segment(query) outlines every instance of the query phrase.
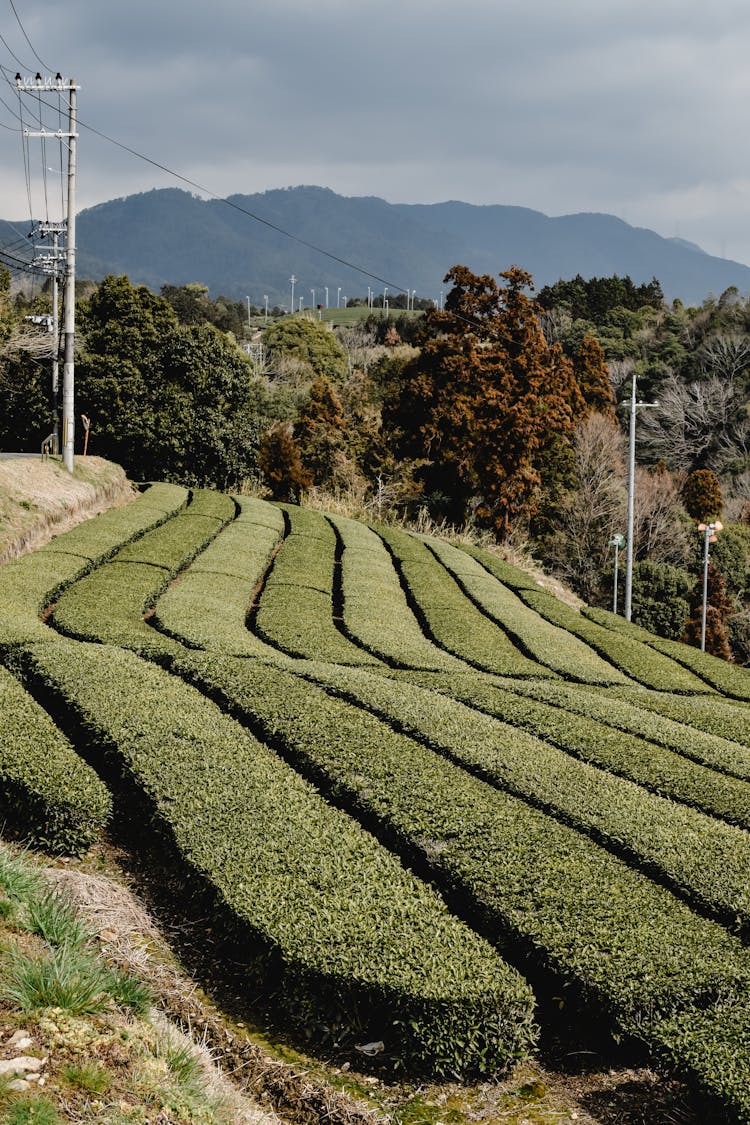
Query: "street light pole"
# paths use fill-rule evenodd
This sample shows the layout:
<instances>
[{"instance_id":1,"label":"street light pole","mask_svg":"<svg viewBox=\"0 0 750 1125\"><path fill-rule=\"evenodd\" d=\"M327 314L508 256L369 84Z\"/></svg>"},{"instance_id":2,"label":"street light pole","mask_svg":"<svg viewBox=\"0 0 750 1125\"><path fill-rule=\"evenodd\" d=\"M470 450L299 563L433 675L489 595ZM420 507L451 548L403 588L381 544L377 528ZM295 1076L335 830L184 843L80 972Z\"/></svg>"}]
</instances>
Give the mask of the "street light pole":
<instances>
[{"instance_id":1,"label":"street light pole","mask_svg":"<svg viewBox=\"0 0 750 1125\"><path fill-rule=\"evenodd\" d=\"M723 530L723 524L718 520L706 524L700 523L697 529L702 532L704 536L703 576L702 595L701 638L700 651L705 652L707 616L708 575L709 563L709 544L717 541L717 532Z\"/></svg>"},{"instance_id":2,"label":"street light pole","mask_svg":"<svg viewBox=\"0 0 750 1125\"><path fill-rule=\"evenodd\" d=\"M613 595L613 613L617 615L618 599L619 558L619 551L625 542L625 538L621 533L616 533L610 541L609 545L614 547L614 572Z\"/></svg>"}]
</instances>

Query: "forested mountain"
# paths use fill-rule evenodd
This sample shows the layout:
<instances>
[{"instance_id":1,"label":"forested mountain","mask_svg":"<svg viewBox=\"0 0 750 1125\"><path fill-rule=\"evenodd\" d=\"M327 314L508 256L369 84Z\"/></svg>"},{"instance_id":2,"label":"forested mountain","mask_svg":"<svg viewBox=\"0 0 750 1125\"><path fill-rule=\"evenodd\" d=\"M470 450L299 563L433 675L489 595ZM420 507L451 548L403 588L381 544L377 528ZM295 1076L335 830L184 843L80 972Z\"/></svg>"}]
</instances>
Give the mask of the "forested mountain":
<instances>
[{"instance_id":1,"label":"forested mountain","mask_svg":"<svg viewBox=\"0 0 750 1125\"><path fill-rule=\"evenodd\" d=\"M260 303L266 293L272 304L289 304L291 274L298 279L297 293L306 306L323 298L326 285L333 304L338 294L365 295L368 288L416 289L418 295L437 298L447 269L459 261L478 273L496 274L514 263L531 273L538 287L556 282L560 277L628 275L639 285L657 276L667 297L698 305L710 292L718 296L730 286L750 292L750 267L711 256L681 239L665 238L606 214L576 214L552 218L528 208L501 205L477 206L455 201L432 204L392 204L375 197L348 198L321 187L298 187L230 197L230 201L204 200L178 189L160 189L107 202L81 212L78 218L78 274L98 279L109 273L127 274L132 281L158 289L165 283L180 285L195 281L208 285L212 293ZM15 242L24 223L16 221L13 226L0 221L0 246ZM316 246L366 272L349 268L311 248ZM285 236L280 230L289 232L310 246Z\"/></svg>"}]
</instances>

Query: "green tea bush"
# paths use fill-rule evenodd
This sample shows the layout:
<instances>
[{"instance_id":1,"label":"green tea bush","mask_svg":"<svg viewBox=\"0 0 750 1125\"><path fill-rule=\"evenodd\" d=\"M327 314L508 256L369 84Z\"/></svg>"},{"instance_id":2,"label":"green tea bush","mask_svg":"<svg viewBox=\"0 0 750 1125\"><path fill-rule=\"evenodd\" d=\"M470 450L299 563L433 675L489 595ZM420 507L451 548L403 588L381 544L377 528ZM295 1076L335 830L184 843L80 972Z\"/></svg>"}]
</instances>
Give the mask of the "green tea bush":
<instances>
[{"instance_id":1,"label":"green tea bush","mask_svg":"<svg viewBox=\"0 0 750 1125\"><path fill-rule=\"evenodd\" d=\"M220 918L225 916L245 957L253 988L274 987L276 1004L287 1004L291 1018L320 1023L338 1032L384 1040L391 1061L435 1074L500 1072L527 1050L531 1039L532 996L524 981L483 941L452 916L436 893L418 880L344 813L333 808L273 753L189 686L129 652L63 641L31 647L24 656L25 674L75 716L88 738L88 754L105 771L113 771L128 788L130 817L141 807L202 889L210 891Z\"/></svg>"},{"instance_id":2,"label":"green tea bush","mask_svg":"<svg viewBox=\"0 0 750 1125\"><path fill-rule=\"evenodd\" d=\"M292 529L276 556L260 599L254 624L260 638L285 653L300 658L325 660L345 664L379 664L377 658L348 639L334 622L333 599L336 538L332 527L321 514L286 505L285 509Z\"/></svg>"},{"instance_id":3,"label":"green tea bush","mask_svg":"<svg viewBox=\"0 0 750 1125\"><path fill-rule=\"evenodd\" d=\"M518 594L529 606L549 621L579 637L606 659L642 685L664 691L693 693L710 691L707 685L679 664L638 641L602 627L553 596L543 591L521 590Z\"/></svg>"},{"instance_id":4,"label":"green tea bush","mask_svg":"<svg viewBox=\"0 0 750 1125\"><path fill-rule=\"evenodd\" d=\"M720 1049L727 1037L722 1023L697 1017L723 1007L749 1030L750 957L740 941L717 924L694 913L685 903L586 837L514 796L501 792L368 714L282 670L258 663L191 653L180 660L180 670L222 697L322 787L343 801L400 846L415 861L428 866L436 883L471 909L486 933L557 975L557 988L588 1000L611 1019L617 1029L642 1041L657 1059L668 1057L681 1071L714 1093L720 1085L695 1061ZM750 1115L750 1058L746 1051L735 1056L731 1107Z\"/></svg>"},{"instance_id":5,"label":"green tea bush","mask_svg":"<svg viewBox=\"0 0 750 1125\"><path fill-rule=\"evenodd\" d=\"M459 549L439 540L425 540L426 544L439 561L456 579L468 597L485 613L507 631L516 644L533 659L565 677L595 684L624 683L626 678L598 655L587 645L569 632L549 622L525 604L474 558Z\"/></svg>"},{"instance_id":6,"label":"green tea bush","mask_svg":"<svg viewBox=\"0 0 750 1125\"><path fill-rule=\"evenodd\" d=\"M750 864L750 834L675 802L686 794L709 812L727 813L737 822L750 828L750 786L697 767L640 740L495 687L491 697L504 723L455 700L416 686L351 669L313 667L305 675L443 753L478 776L541 807L680 890L699 907L746 930L750 930L750 888L746 885ZM649 792L627 779L604 772L613 766L631 778L650 781L656 792Z\"/></svg>"},{"instance_id":7,"label":"green tea bush","mask_svg":"<svg viewBox=\"0 0 750 1125\"><path fill-rule=\"evenodd\" d=\"M706 734L737 742L745 746L750 746L750 711L745 705L716 696L684 697L663 693L640 690L617 689L616 696L633 704L641 712L651 712L680 724L689 725L693 732L697 730ZM609 694L608 699L614 698Z\"/></svg>"},{"instance_id":8,"label":"green tea bush","mask_svg":"<svg viewBox=\"0 0 750 1125\"><path fill-rule=\"evenodd\" d=\"M524 656L513 644L505 632L476 609L461 591L456 582L419 539L403 531L383 526L377 529L392 554L415 603L428 636L444 649L470 664L492 672L508 675L549 676L555 673Z\"/></svg>"},{"instance_id":9,"label":"green tea bush","mask_svg":"<svg viewBox=\"0 0 750 1125\"><path fill-rule=\"evenodd\" d=\"M584 611L586 616L599 625L645 644L682 665L719 692L743 701L750 701L750 669L729 663L690 645L660 637L607 611L590 607Z\"/></svg>"},{"instance_id":10,"label":"green tea bush","mask_svg":"<svg viewBox=\"0 0 750 1125\"><path fill-rule=\"evenodd\" d=\"M348 632L360 645L390 664L403 667L443 670L467 668L462 662L429 641L422 631L408 603L389 555L381 539L366 525L344 517L328 516L329 520L339 535L344 548L341 561L344 622Z\"/></svg>"},{"instance_id":11,"label":"green tea bush","mask_svg":"<svg viewBox=\"0 0 750 1125\"><path fill-rule=\"evenodd\" d=\"M108 791L92 769L85 763L43 710L7 670L0 668L0 818L9 830L24 837L35 846L75 854L85 851L98 837L111 814L111 799Z\"/></svg>"},{"instance_id":12,"label":"green tea bush","mask_svg":"<svg viewBox=\"0 0 750 1125\"><path fill-rule=\"evenodd\" d=\"M0 646L41 638L45 635L43 626L32 620L53 601L61 591L128 542L171 516L187 499L187 491L174 485L158 484L152 486L132 503L106 512L62 534L37 551L6 563L0 569Z\"/></svg>"}]
</instances>

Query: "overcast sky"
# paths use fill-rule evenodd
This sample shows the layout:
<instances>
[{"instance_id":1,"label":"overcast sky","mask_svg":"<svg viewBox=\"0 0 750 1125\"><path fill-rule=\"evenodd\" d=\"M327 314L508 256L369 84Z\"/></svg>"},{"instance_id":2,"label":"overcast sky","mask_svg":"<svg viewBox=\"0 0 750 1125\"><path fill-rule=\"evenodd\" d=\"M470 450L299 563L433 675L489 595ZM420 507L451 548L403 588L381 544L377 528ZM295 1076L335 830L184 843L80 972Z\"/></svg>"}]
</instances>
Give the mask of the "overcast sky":
<instances>
[{"instance_id":1,"label":"overcast sky","mask_svg":"<svg viewBox=\"0 0 750 1125\"><path fill-rule=\"evenodd\" d=\"M750 90L750 5L744 0L408 0L399 3L364 0L216 0L203 4L173 0L0 0L0 59L7 75L61 72L80 83L79 207L155 187L181 185L173 177L95 136L89 125L222 196L301 184L323 185L345 195L376 195L402 204L446 200L523 205L554 215L590 210L615 214L629 223L696 242L709 252L750 264L750 155L746 124ZM29 214L16 89L0 81L0 217L27 221ZM34 217L44 217L42 165L59 168L58 146L30 141L31 186ZM60 209L59 171L47 172L48 210ZM34 99L22 96L24 121L34 109ZM13 4L32 46L27 43L13 11Z\"/></svg>"}]
</instances>

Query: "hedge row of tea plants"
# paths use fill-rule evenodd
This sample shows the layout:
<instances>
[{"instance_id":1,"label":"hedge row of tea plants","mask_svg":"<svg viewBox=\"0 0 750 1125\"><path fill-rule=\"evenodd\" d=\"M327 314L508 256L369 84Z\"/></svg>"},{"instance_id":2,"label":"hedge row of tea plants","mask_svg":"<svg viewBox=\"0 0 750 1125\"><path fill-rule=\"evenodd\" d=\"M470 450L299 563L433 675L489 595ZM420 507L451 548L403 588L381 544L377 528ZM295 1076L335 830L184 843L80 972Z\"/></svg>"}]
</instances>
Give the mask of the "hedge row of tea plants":
<instances>
[{"instance_id":1,"label":"hedge row of tea plants","mask_svg":"<svg viewBox=\"0 0 750 1125\"><path fill-rule=\"evenodd\" d=\"M743 701L750 701L750 670L723 660L692 646L660 637L608 611L587 606L582 612L593 621L607 628L645 643L657 651L664 654L687 668L720 692Z\"/></svg>"},{"instance_id":2,"label":"hedge row of tea plants","mask_svg":"<svg viewBox=\"0 0 750 1125\"><path fill-rule=\"evenodd\" d=\"M595 767L638 757L647 763L643 773L653 778L658 771L648 765L649 752L659 754L655 747L571 715L555 732L554 709L505 693L505 723L432 691L354 669L315 669L305 673L338 695L365 707L398 729L424 742L484 779L543 808L684 893L695 905L744 930L750 930L750 834L669 799L682 796L667 789L670 764L679 781L680 760L668 762L661 770L661 796ZM722 790L726 779L688 765L688 777L696 790L702 780L702 807L722 809L739 790L739 798L731 809L735 820L750 828L750 785L729 781L730 794ZM544 736L555 735L549 742L525 732L525 727ZM610 741L610 753L598 747L604 739ZM628 771L629 776L639 773L636 766ZM711 790L717 781L718 797ZM566 750L581 754L573 758Z\"/></svg>"},{"instance_id":3,"label":"hedge row of tea plants","mask_svg":"<svg viewBox=\"0 0 750 1125\"><path fill-rule=\"evenodd\" d=\"M614 698L616 703L619 699L630 701L641 712L650 712L677 723L689 725L692 729L750 746L750 708L746 705L716 696L683 697L664 693L622 689L617 689L616 696L607 693L606 702Z\"/></svg>"},{"instance_id":4,"label":"hedge row of tea plants","mask_svg":"<svg viewBox=\"0 0 750 1125\"><path fill-rule=\"evenodd\" d=\"M347 1033L357 1042L382 1039L392 1063L439 1075L499 1072L527 1051L531 1041L532 995L524 980L481 939L450 914L438 895L411 874L349 816L329 805L283 761L193 688L130 652L63 640L28 648L18 659L32 686L76 718L88 757L103 773L116 775L131 816L150 816L163 842L193 876L200 891L209 894L236 943L234 957L246 959L253 987L272 991L276 1005L287 1005L290 1018L329 1027L334 1038ZM133 828L141 834L144 825L139 818Z\"/></svg>"},{"instance_id":5,"label":"hedge row of tea plants","mask_svg":"<svg viewBox=\"0 0 750 1125\"><path fill-rule=\"evenodd\" d=\"M750 757L747 746L655 716L626 700L611 697L608 693L595 694L595 689L581 690L556 681L494 680L488 678L436 675L420 673L398 673L402 678L459 700L487 714L519 726L599 766L630 778L638 783L717 815L735 820L745 808L744 787L733 783L750 781Z\"/></svg>"},{"instance_id":6,"label":"hedge row of tea plants","mask_svg":"<svg viewBox=\"0 0 750 1125\"><path fill-rule=\"evenodd\" d=\"M121 507L110 509L58 536L41 549L39 553L63 551L70 554L79 554L93 563L97 563L110 556L126 543L175 515L188 503L190 492L181 486L167 483L157 483L150 486L133 501Z\"/></svg>"},{"instance_id":7,"label":"hedge row of tea plants","mask_svg":"<svg viewBox=\"0 0 750 1125\"><path fill-rule=\"evenodd\" d=\"M380 526L377 531L390 550L414 605L424 631L441 647L470 664L488 671L505 675L546 676L555 675L550 670L527 658L513 644L504 631L485 616L468 600L452 577L418 538L398 529Z\"/></svg>"},{"instance_id":8,"label":"hedge row of tea plants","mask_svg":"<svg viewBox=\"0 0 750 1125\"><path fill-rule=\"evenodd\" d=\"M468 545L461 544L460 549L474 558L488 571L492 574L504 585L515 591L526 589L536 591L540 589L540 585L531 575L501 559L492 552Z\"/></svg>"},{"instance_id":9,"label":"hedge row of tea plants","mask_svg":"<svg viewBox=\"0 0 750 1125\"><path fill-rule=\"evenodd\" d=\"M167 519L188 500L187 490L171 484L158 484L152 486L133 502L95 517L58 536L43 548L3 565L0 589L0 648L44 638L48 633L38 619L38 614L55 599L58 593L126 543Z\"/></svg>"},{"instance_id":10,"label":"hedge row of tea plants","mask_svg":"<svg viewBox=\"0 0 750 1125\"><path fill-rule=\"evenodd\" d=\"M111 815L111 799L107 789L95 773L81 758L45 712L5 668L0 667L0 819L5 827L38 847L75 854L85 851L96 839Z\"/></svg>"},{"instance_id":11,"label":"hedge row of tea plants","mask_svg":"<svg viewBox=\"0 0 750 1125\"><path fill-rule=\"evenodd\" d=\"M209 543L235 514L235 502L220 493L198 492L191 507L121 550L112 561L105 563L65 590L55 605L53 620L56 627L69 636L84 640L123 645L145 654L157 655L172 647L167 639L159 637L143 620L143 615L169 581Z\"/></svg>"},{"instance_id":12,"label":"hedge row of tea plants","mask_svg":"<svg viewBox=\"0 0 750 1125\"><path fill-rule=\"evenodd\" d=\"M417 864L428 868L436 882L506 949L512 944L519 956L554 973L559 994L588 999L622 1031L642 1041L657 1059L666 1057L710 1092L722 1093L737 1114L750 1120L750 1055L737 1054L732 1087L699 1063L726 1045L726 1022L705 1018L706 1010L729 1011L750 1034L750 955L739 940L584 835L512 795L499 791L368 713L283 670L260 663L191 652L179 660L179 670L216 695L327 792L343 802ZM690 1019L702 1014L691 1036ZM680 1034L669 1035L679 1023Z\"/></svg>"},{"instance_id":13,"label":"hedge row of tea plants","mask_svg":"<svg viewBox=\"0 0 750 1125\"><path fill-rule=\"evenodd\" d=\"M424 541L443 566L455 577L461 588L473 603L506 631L522 651L538 662L567 678L595 684L627 683L626 677L605 661L587 645L569 632L551 623L534 611L468 553L442 541L432 539Z\"/></svg>"},{"instance_id":14,"label":"hedge row of tea plants","mask_svg":"<svg viewBox=\"0 0 750 1125\"><path fill-rule=\"evenodd\" d=\"M348 665L378 665L380 660L348 639L334 621L334 597L336 538L332 527L322 515L316 512L285 506L291 529L275 558L259 601L253 624L260 638L289 656L306 659L316 659Z\"/></svg>"},{"instance_id":15,"label":"hedge row of tea plants","mask_svg":"<svg viewBox=\"0 0 750 1125\"><path fill-rule=\"evenodd\" d=\"M257 656L284 661L284 656L250 632L246 624L254 592L263 577L284 532L284 517L278 508L259 500L239 497L240 514L179 577L156 602L153 623L163 632L194 646L236 655Z\"/></svg>"},{"instance_id":16,"label":"hedge row of tea plants","mask_svg":"<svg viewBox=\"0 0 750 1125\"><path fill-rule=\"evenodd\" d=\"M328 515L329 520L340 537L343 547L341 570L345 622L348 632L364 647L393 666L441 670L466 670L466 664L436 646L424 635L409 605L390 556L381 539L363 523L343 517Z\"/></svg>"},{"instance_id":17,"label":"hedge row of tea plants","mask_svg":"<svg viewBox=\"0 0 750 1125\"><path fill-rule=\"evenodd\" d=\"M707 685L679 664L644 644L602 627L545 591L519 590L519 596L533 609L548 620L582 639L603 657L640 684L654 689L674 692L697 693L710 691Z\"/></svg>"}]
</instances>

